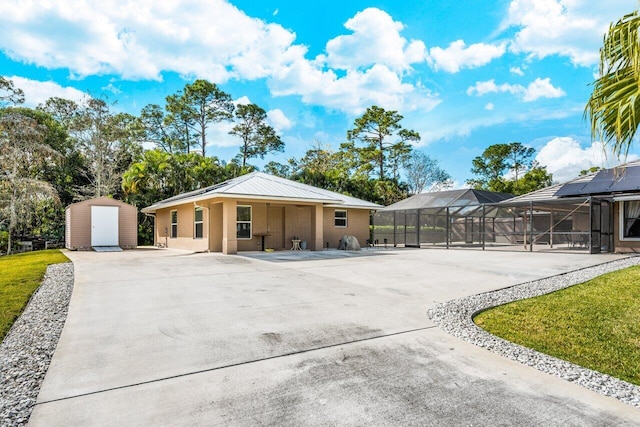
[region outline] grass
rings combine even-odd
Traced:
[[[23,311],[31,296],[41,283],[48,265],[67,262],[70,260],[58,250],[44,250],[0,257],[0,342],[2,341],[13,323]]]
[[[476,324],[491,333],[513,342],[593,370],[608,374],[633,384],[640,385],[640,266],[607,274],[581,284],[543,296],[515,302],[481,312],[473,318]]]

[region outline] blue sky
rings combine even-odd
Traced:
[[[239,102],[254,102],[268,111],[270,121],[286,142],[286,152],[274,160],[300,156],[317,141],[337,149],[356,118],[371,104],[402,113],[404,127],[418,131],[423,138],[416,148],[438,159],[460,187],[470,177],[471,160],[491,144],[517,141],[537,149],[537,158],[560,182],[574,177],[583,168],[615,164],[617,160],[606,154],[599,141],[592,142],[582,113],[597,71],[598,50],[609,24],[638,7],[637,0],[595,2],[591,0],[399,1],[338,1],[308,2],[273,0],[110,1],[34,2],[0,2],[0,73],[25,91],[28,105],[36,105],[53,95],[78,100],[83,94],[104,95],[117,102],[115,109],[136,114],[148,103],[164,104],[164,98],[198,77],[213,81]],[[238,140],[227,133],[231,125],[220,125],[210,132],[208,153],[229,161],[238,151]],[[636,146],[629,157],[638,158]]]

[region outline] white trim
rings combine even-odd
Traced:
[[[637,196],[622,196],[624,197],[614,198],[614,201],[619,202],[619,236],[620,241],[629,241],[631,242],[636,241],[640,241],[640,237],[625,237],[624,234],[625,225],[624,208],[624,202],[629,201],[640,201],[640,198]]]
[[[252,206],[250,205],[237,205],[236,208],[236,224],[241,223],[249,223],[250,238],[241,238],[237,236],[237,230],[236,233],[236,239],[239,240],[252,240],[253,238],[253,228],[252,224],[253,218]],[[248,221],[239,221],[237,215],[237,209],[242,207],[247,208],[249,208],[250,216],[250,220]]]
[[[204,210],[203,208],[199,206],[195,206],[194,209],[194,229],[193,238],[196,239],[203,239],[204,237]],[[202,226],[202,236],[198,237],[196,234],[197,234],[196,229],[197,231],[197,224],[201,224]],[[202,219],[199,221],[196,220],[196,213],[198,210],[203,213],[202,214]]]
[[[627,196],[618,196],[613,198],[613,199],[615,202],[620,201],[639,200],[640,200],[640,196],[636,195],[631,195]]]
[[[348,210],[344,209],[335,209],[334,212],[334,227],[337,228],[348,228]],[[345,226],[340,226],[336,225],[336,220],[338,220],[338,219],[342,220],[343,218],[345,222]],[[342,217],[338,217],[336,216],[337,212],[344,212],[345,214],[344,218]]]
[[[178,237],[178,210],[176,209],[170,211],[170,223],[169,238],[174,239]],[[173,219],[173,215],[174,211],[176,214],[176,223],[175,221],[176,228],[176,232],[174,237],[173,233],[173,224],[174,226]]]

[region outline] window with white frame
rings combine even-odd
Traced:
[[[194,211],[194,238],[203,238],[203,209],[200,207],[196,207]]]
[[[334,220],[334,224],[336,228],[346,228],[347,226],[347,211],[345,210],[335,210]]]
[[[237,205],[237,239],[247,240],[252,238],[252,206]]]
[[[628,200],[623,202],[621,228],[623,238],[640,239],[640,200]]]
[[[177,238],[178,226],[177,222],[178,220],[177,210],[174,210],[170,212],[171,226],[171,230],[170,237],[173,238]]]

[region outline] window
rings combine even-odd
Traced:
[[[237,239],[252,239],[252,206],[243,206],[239,205],[237,208]]]
[[[631,238],[640,239],[640,200],[632,200],[628,201],[623,201],[623,207],[622,230],[624,238]]]
[[[203,209],[199,207],[196,207],[194,211],[194,238],[203,238]]]
[[[345,210],[335,210],[334,225],[338,228],[346,228],[347,226],[347,211]]]
[[[170,237],[173,238],[177,238],[178,225],[177,224],[177,210],[176,212],[175,210],[170,212],[171,224],[171,232]]]

